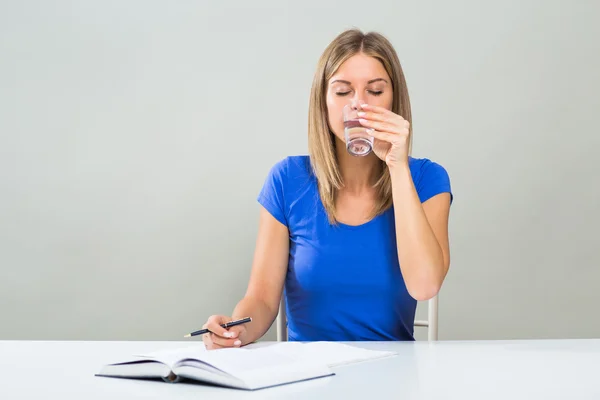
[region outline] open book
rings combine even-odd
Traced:
[[[186,379],[194,380],[227,387],[251,390],[334,375],[330,367],[396,355],[392,352],[368,350],[344,344],[332,342],[313,342],[309,343],[291,342],[259,342],[240,348],[230,348],[207,351],[203,344],[171,350],[164,350],[151,353],[135,355],[124,361],[106,365],[95,375],[109,377],[159,379],[174,383]]]

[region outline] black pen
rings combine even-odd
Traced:
[[[253,321],[251,317],[247,317],[245,318],[228,322],[224,324],[219,325],[226,329],[230,327],[236,326],[242,324]],[[184,337],[190,337],[204,334],[210,332],[209,330],[205,328],[185,335]]]

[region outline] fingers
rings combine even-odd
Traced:
[[[398,116],[392,117],[384,117],[380,115],[376,115],[368,113],[365,113],[358,121],[364,126],[368,128],[374,129],[385,132],[408,135],[410,130],[410,126],[409,122],[405,120]]]
[[[241,325],[237,325],[239,326],[234,326],[229,328],[228,330],[232,335],[233,338],[239,338],[245,330],[246,329],[245,326]]]
[[[227,346],[223,343],[218,343],[214,340],[218,337],[212,333],[207,333],[202,335],[202,339],[207,349],[218,349],[227,347],[231,347],[232,346]],[[205,326],[206,328],[206,323]]]
[[[395,121],[391,121],[387,120],[383,122],[365,119],[366,118],[359,118],[360,124],[368,128],[384,132],[396,134],[399,136],[408,136],[410,132],[409,125],[408,121],[402,119],[399,123]]]
[[[372,121],[364,119],[360,118],[362,119],[359,119],[360,124],[368,128],[378,130],[384,132],[400,133],[398,127],[392,124],[385,122],[380,122]]]
[[[236,338],[228,338],[222,337],[212,333],[209,333],[210,337],[209,338],[211,342],[219,346],[224,347],[238,347],[242,344],[241,343],[240,339]]]
[[[203,339],[206,349],[211,350],[225,348],[224,346],[219,345],[215,343],[210,340],[210,334],[207,334]]]
[[[406,145],[409,136],[400,135],[392,133],[377,131],[379,130],[370,130],[370,135],[376,139],[376,140],[380,140],[389,143],[394,146],[401,146]]]
[[[214,349],[230,347],[237,347],[241,346],[241,341],[238,337],[244,328],[236,326],[229,329],[230,330],[225,329],[220,325],[232,320],[228,317],[215,315],[210,317],[207,322],[203,327],[208,329],[210,332],[203,335],[203,341],[207,349]]]
[[[222,346],[217,345],[212,342],[211,337],[211,333],[207,333],[202,335],[202,340],[205,345],[206,348],[208,349],[212,349],[221,348]],[[206,323],[201,327],[204,329],[208,328],[207,327],[207,323]]]
[[[207,320],[206,327],[212,333],[222,337],[231,337],[228,331],[222,327],[220,325],[225,323],[231,321],[231,318],[223,316],[217,315],[213,315]]]
[[[363,111],[359,111],[356,115],[360,118],[372,121],[379,121],[383,122],[388,120],[390,117],[389,115],[380,113]]]
[[[213,342],[221,346],[228,347],[238,347],[242,345],[241,337],[245,330],[244,326],[233,326],[221,336],[212,334],[211,339]]]
[[[399,129],[404,129],[408,130],[411,124],[401,116],[385,108],[371,105],[364,105],[363,109],[367,111],[359,111],[357,114],[360,120],[366,127],[368,123],[370,127],[381,130],[390,131],[396,131]],[[398,127],[398,129],[389,130],[394,127]],[[384,125],[389,129],[385,129],[383,123],[388,125]]]
[[[398,141],[398,135],[393,134],[385,132],[383,132],[375,130],[370,130],[370,135],[376,139],[384,141],[389,143],[393,143]]]
[[[203,341],[207,349],[215,349],[236,347],[240,347],[242,343],[240,339],[235,338],[231,339],[224,338],[216,335],[212,333],[208,333],[203,336]]]
[[[361,104],[361,108],[372,114],[377,114],[386,116],[390,117],[389,116],[393,115],[397,116],[398,115],[392,112],[392,111],[388,109],[383,107],[366,104]]]

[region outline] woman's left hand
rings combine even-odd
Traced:
[[[358,113],[360,123],[371,130],[370,134],[374,137],[373,152],[390,167],[408,163],[409,134],[410,130],[410,123],[402,117],[385,108],[371,105],[362,105],[363,111]]]

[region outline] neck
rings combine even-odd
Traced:
[[[344,185],[344,191],[357,194],[367,191],[371,191],[378,178],[381,171],[381,164],[378,157],[373,153],[363,157],[353,156],[347,152],[345,145],[342,141],[338,141],[336,148],[337,158]]]

